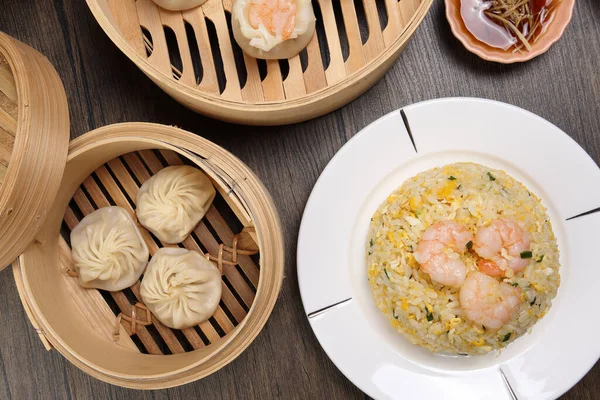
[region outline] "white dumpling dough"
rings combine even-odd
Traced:
[[[210,180],[201,170],[188,166],[172,166],[163,169],[144,183],[138,192],[136,202],[137,207],[136,212],[140,224],[149,230],[164,243],[174,244],[182,242],[191,232],[205,215],[214,199],[216,192]]]
[[[135,223],[128,213],[122,208],[113,206],[99,209],[86,216],[71,232],[72,259],[81,285],[87,288],[96,288],[111,291],[118,291],[130,287],[139,279],[148,263],[149,250]]]
[[[207,1],[205,0],[153,0],[157,5],[165,9],[173,11],[178,11],[187,10],[201,5]]]
[[[185,329],[199,324],[209,319],[215,312],[220,301],[222,290],[221,274],[216,266],[198,253],[181,248],[163,248],[155,253],[149,264],[141,284],[140,292],[144,303],[159,321],[169,327],[176,329]]]
[[[234,38],[244,52],[253,57],[263,59],[281,59],[290,58],[296,55],[306,47],[314,35],[316,18],[310,0],[235,0],[232,10],[232,23]]]

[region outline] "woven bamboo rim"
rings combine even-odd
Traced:
[[[243,163],[225,150],[206,140],[177,128],[145,123],[125,123],[100,128],[72,141],[61,187],[47,219],[37,236],[39,240],[28,247],[20,257],[14,271],[18,289],[32,323],[47,347],[54,347],[75,365],[94,377],[113,384],[137,389],[155,389],[176,386],[199,379],[218,370],[238,356],[256,337],[266,322],[276,301],[283,278],[284,251],[279,220],[271,198],[262,184]],[[135,178],[141,182],[157,169],[157,153],[170,164],[184,158],[199,166],[210,176],[225,204],[245,228],[237,235],[231,235],[221,243],[211,242],[210,232],[196,232],[199,236],[184,241],[185,247],[203,246],[217,262],[221,257],[225,277],[230,279],[232,295],[224,293],[221,305],[211,322],[194,329],[175,332],[163,326],[153,318],[151,328],[142,304],[138,305],[121,292],[104,293],[114,299],[123,314],[115,315],[98,290],[82,290],[76,279],[67,273],[71,251],[59,232],[77,224],[76,208],[85,214],[97,207],[108,205],[107,195],[127,210],[127,197],[131,198]],[[236,274],[236,267],[228,265],[235,258],[243,271],[253,267],[239,261],[256,250],[260,250],[260,270],[256,269],[256,292],[250,294]],[[171,355],[165,356],[153,344],[153,339],[165,342]],[[207,220],[217,232],[220,228],[212,220],[220,221],[216,211],[209,210]],[[142,354],[130,336],[135,333],[149,354]],[[235,301],[247,303],[248,310],[235,311]],[[220,312],[221,307],[227,308],[236,320],[233,324],[228,323],[229,314]],[[130,296],[138,296],[139,283],[131,288]],[[198,335],[211,336],[209,344],[203,344]],[[193,347],[188,351],[180,347],[181,339]],[[160,245],[145,239],[152,245],[151,252],[156,251]],[[116,320],[120,323],[118,335],[114,336]],[[143,162],[147,170],[136,165]],[[215,331],[218,326],[223,334]]]
[[[0,271],[12,262],[32,240],[48,212],[59,186],[67,154],[70,128],[66,96],[61,81],[50,62],[34,49],[0,32],[0,239]]]
[[[88,6],[103,29],[115,44],[152,80],[167,93],[184,105],[200,113],[230,122],[257,125],[274,125],[294,123],[328,113],[351,101],[375,84],[394,63],[430,8],[433,0],[365,0],[355,2],[330,0],[315,0],[314,5],[320,12],[317,32],[304,53],[284,61],[287,66],[287,76],[277,60],[260,63],[248,56],[241,54],[231,36],[228,20],[233,0],[208,0],[203,6],[184,12],[171,12],[159,8],[150,0],[87,0]],[[202,80],[194,72],[194,60],[198,52],[202,69]],[[194,30],[193,36],[186,33],[186,22]],[[172,56],[179,53],[178,66],[173,65]],[[361,29],[370,32],[365,44]],[[246,73],[245,84],[238,75],[245,69]],[[171,30],[169,43],[165,34],[166,28]],[[387,19],[387,25],[382,30],[381,18]],[[219,77],[226,80],[226,86],[219,85]],[[141,30],[140,25],[144,27],[153,39]],[[222,64],[215,64],[215,56]],[[324,68],[324,59],[330,64]],[[260,64],[264,67],[262,79]]]

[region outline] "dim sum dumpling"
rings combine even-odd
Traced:
[[[157,319],[167,326],[176,329],[185,329],[199,324],[207,320],[214,314],[220,301],[222,290],[221,274],[216,266],[198,253],[181,248],[163,248],[154,254],[143,277],[140,290],[143,301]]]
[[[111,291],[118,291],[132,286],[141,276],[148,262],[149,250],[134,221],[123,208],[113,206],[99,209],[86,216],[71,232],[72,259],[81,285],[87,288],[96,288]]]
[[[235,0],[232,11],[233,31],[235,39],[244,52],[253,57],[263,59],[283,59],[295,56],[307,46],[314,34],[316,18],[310,0]]]
[[[201,5],[207,1],[205,0],[153,0],[157,5],[165,9],[173,11],[178,11],[187,10]]]
[[[163,242],[171,244],[182,242],[191,232],[204,216],[215,198],[216,192],[209,178],[199,169],[188,166],[172,166],[163,169],[144,183],[138,192],[136,202],[137,208],[136,212],[139,222]]]

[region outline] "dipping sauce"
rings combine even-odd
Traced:
[[[518,52],[531,50],[531,46],[535,43],[546,30],[548,25],[552,20],[554,12],[561,0],[461,0],[461,15],[467,29],[474,35],[476,39],[492,47]]]

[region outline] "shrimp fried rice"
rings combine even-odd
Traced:
[[[547,313],[560,285],[559,262],[559,251],[549,218],[539,198],[522,184],[504,172],[473,163],[457,163],[423,172],[409,179],[389,196],[372,217],[367,242],[367,273],[377,307],[388,317],[393,327],[413,343],[437,353],[454,354],[484,354],[504,347],[532,329],[533,325]],[[478,230],[496,221],[505,219],[516,222],[530,239],[529,250],[519,253],[528,265],[520,271],[508,269],[504,275],[488,277],[479,272],[480,255],[473,248],[471,240],[461,252],[446,251],[446,257],[462,262],[466,268],[466,276],[472,287],[474,279],[482,281],[494,279],[509,293],[507,285],[511,285],[515,309],[498,328],[471,321],[460,304],[460,287],[445,285],[432,280],[415,258],[415,253],[426,230],[436,223],[454,221],[467,229],[475,236]],[[503,252],[509,263],[515,258]]]

